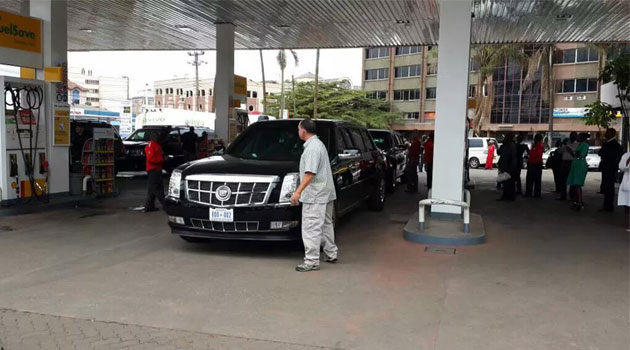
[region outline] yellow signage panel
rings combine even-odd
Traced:
[[[37,53],[42,53],[42,25],[40,20],[11,13],[10,12],[0,11],[0,47],[4,47],[9,48]]]
[[[45,67],[44,70],[44,80],[47,82],[61,82],[63,79],[63,71],[61,67]]]
[[[36,78],[36,70],[32,68],[22,67],[20,69],[20,78],[25,79],[35,80]]]
[[[71,125],[70,124],[70,109],[68,105],[60,104],[54,104],[54,146],[69,146],[70,144]]]
[[[234,75],[234,94],[236,95],[240,95],[245,96],[247,92],[247,81],[246,77],[238,76],[239,75]]]

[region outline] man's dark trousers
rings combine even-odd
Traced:
[[[408,191],[417,192],[418,190],[418,163],[416,162],[410,161],[407,166],[407,187]]]
[[[571,167],[572,163],[572,160],[563,160],[561,166],[560,182],[559,186],[560,188],[560,199],[565,200],[567,199],[567,182]],[[571,199],[573,199],[573,195],[572,194]]]
[[[433,168],[433,163],[428,163],[426,164],[425,165],[426,172],[427,174],[427,188],[430,189],[432,188]]]
[[[164,193],[164,189],[161,171],[157,170],[148,171],[148,188],[147,199],[145,205],[146,209],[155,209],[155,199],[157,198],[161,205],[163,209],[165,204]]]
[[[542,164],[529,164],[528,166],[526,178],[526,191],[525,195],[529,196],[540,197],[541,195],[541,186],[542,168]]]
[[[615,186],[616,170],[609,170],[607,169],[602,172],[602,188],[604,195],[604,205],[603,209],[609,211],[614,211]]]

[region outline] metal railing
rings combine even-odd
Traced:
[[[445,199],[440,199],[430,198],[419,201],[419,228],[420,232],[424,232],[425,226],[425,206],[430,205],[442,205],[457,206],[463,208],[463,217],[464,225],[463,229],[464,233],[470,233],[470,212],[471,196],[469,190],[464,190],[464,197],[465,201],[461,201]],[[431,197],[431,191],[429,191],[429,197]]]

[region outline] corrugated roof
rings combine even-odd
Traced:
[[[215,23],[229,22],[236,26],[235,47],[239,49],[315,48],[389,46],[436,44],[438,39],[439,17],[439,0],[162,0],[70,0],[68,6],[68,50],[164,50],[215,49]],[[472,43],[551,42],[630,42],[630,0],[474,0],[471,10],[473,16]],[[18,11],[22,0],[0,3],[0,8]]]

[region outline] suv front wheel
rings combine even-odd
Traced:
[[[383,176],[379,176],[377,182],[378,184],[374,190],[368,201],[368,208],[373,211],[381,211],[384,207],[386,192],[386,181]]]

